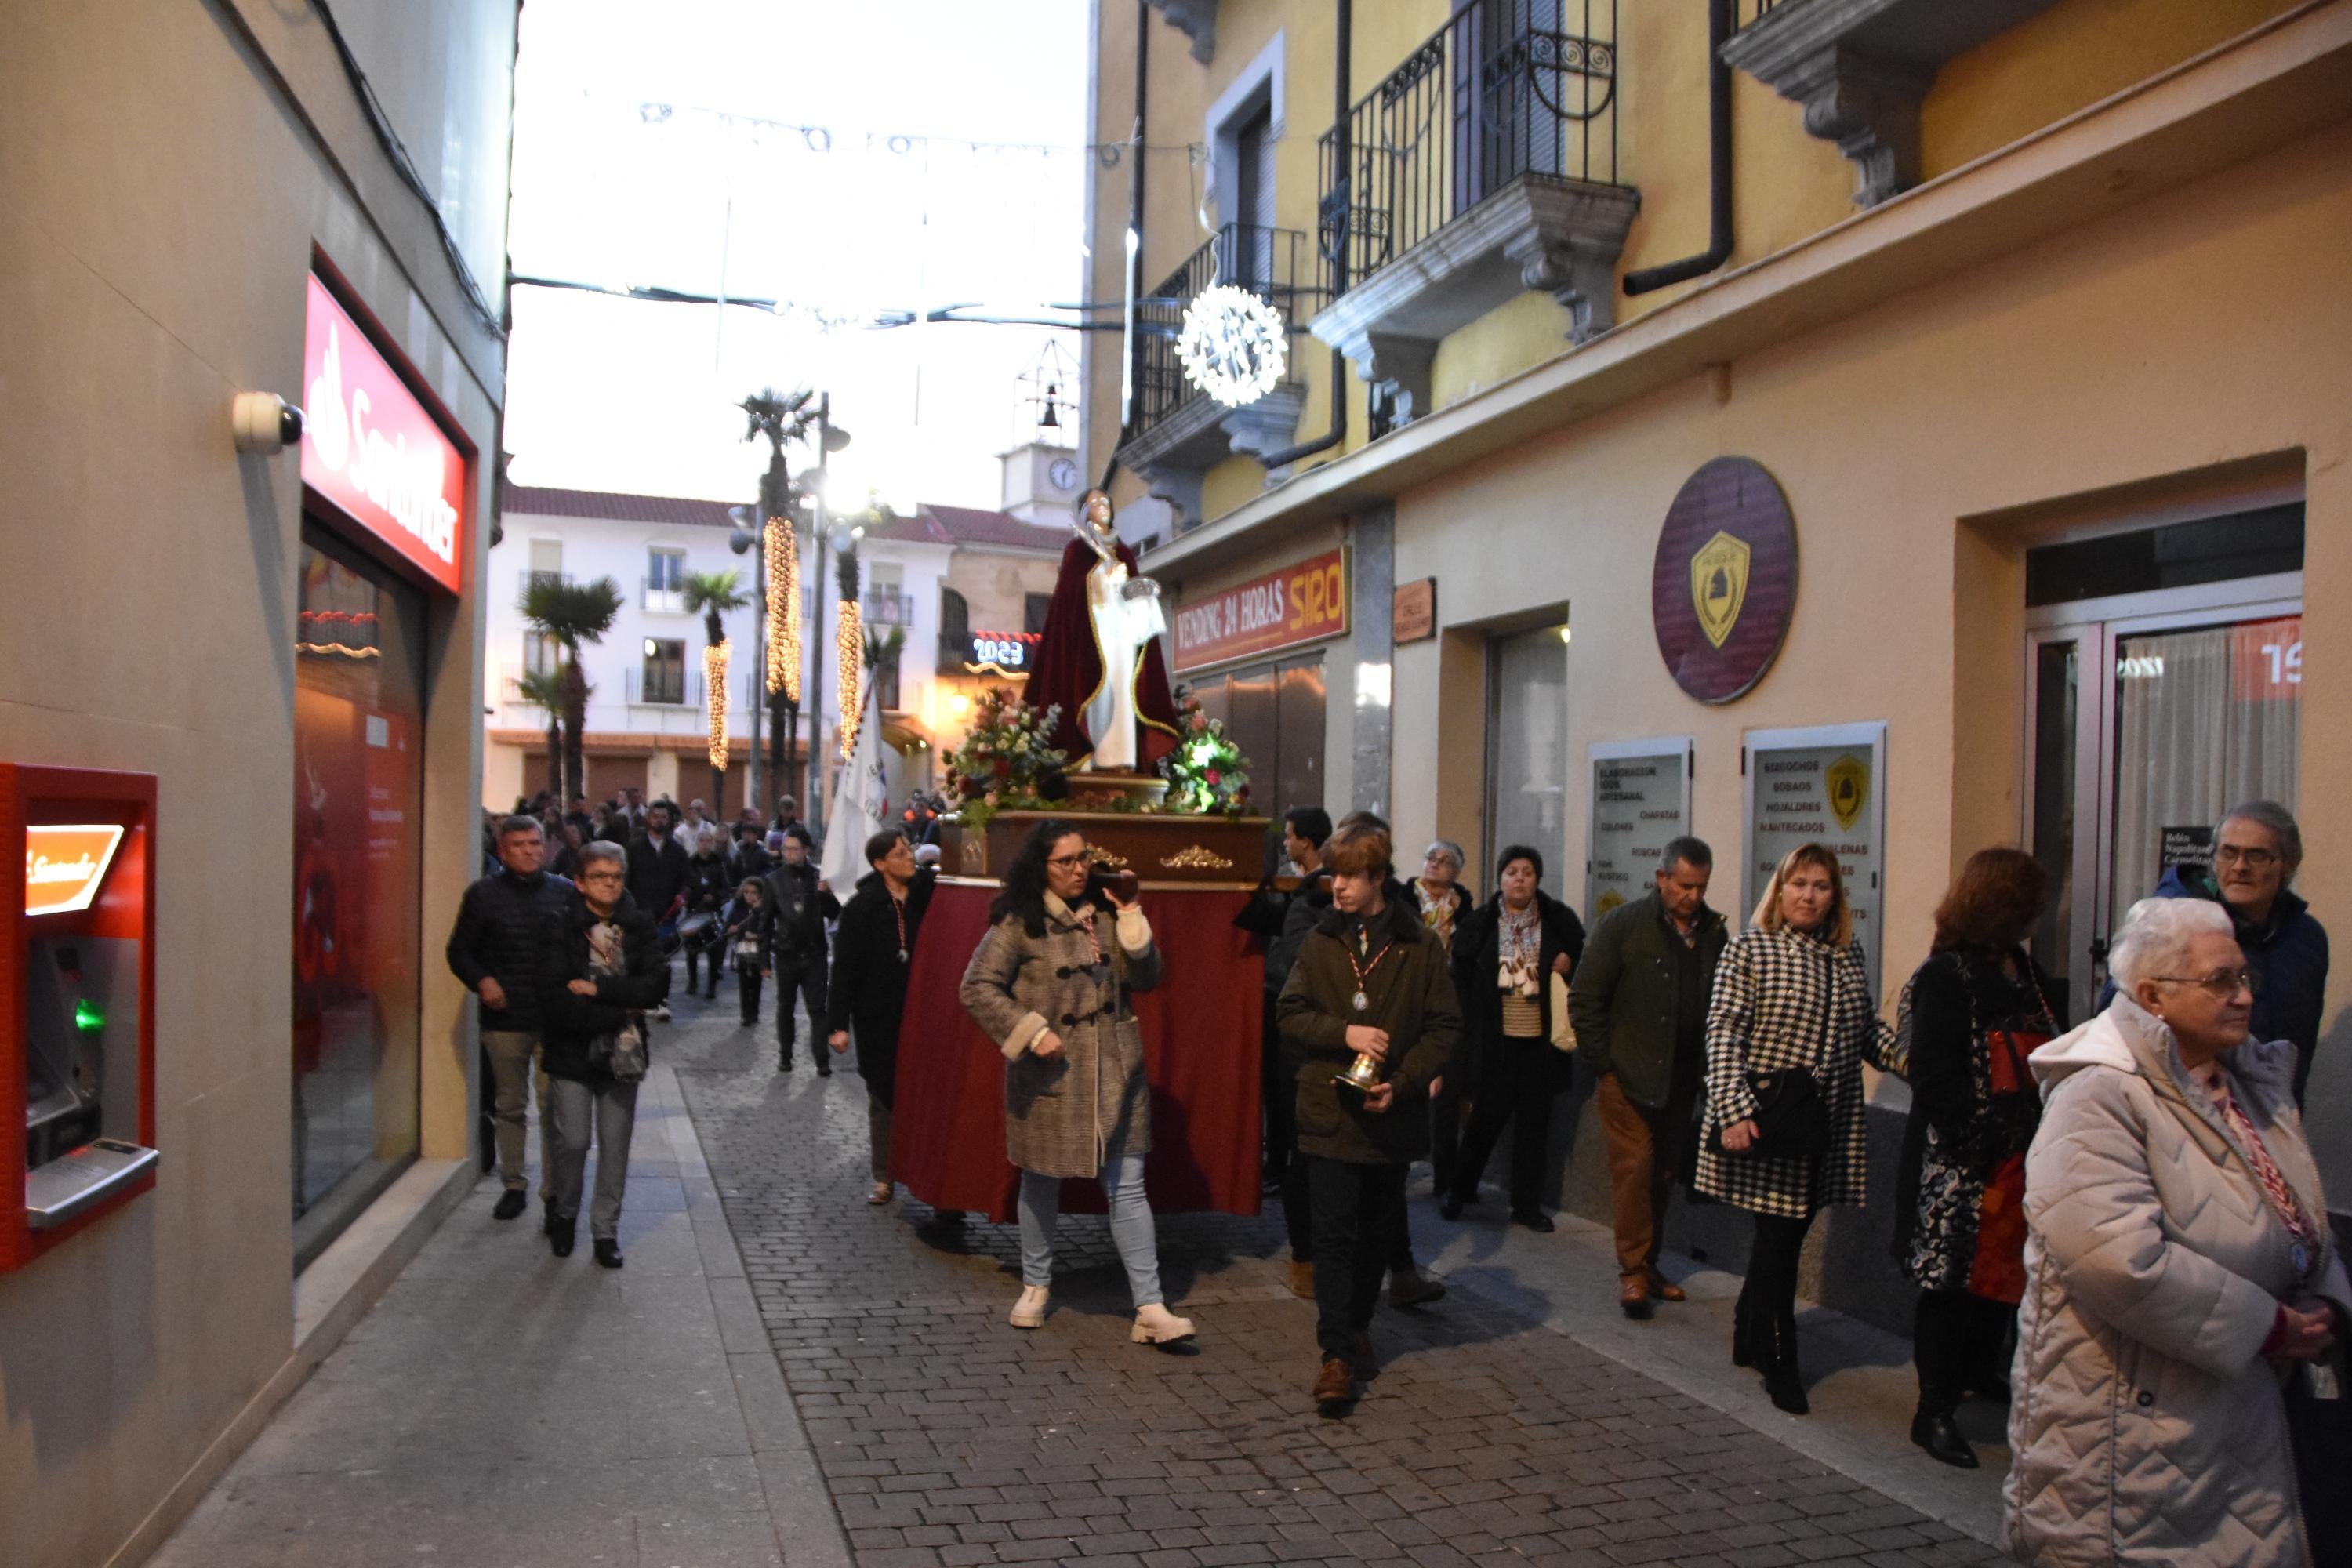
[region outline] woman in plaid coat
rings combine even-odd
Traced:
[[[968,965],[959,998],[1006,1058],[1007,1152],[1021,1173],[1018,1204],[1024,1289],[1008,1319],[1016,1329],[1042,1328],[1049,1298],[1061,1181],[1075,1177],[1099,1179],[1137,1311],[1132,1339],[1166,1346],[1192,1339],[1192,1324],[1167,1311],[1160,1290],[1153,1222],[1144,1189],[1144,1157],[1150,1147],[1150,1096],[1143,1041],[1129,995],[1159,985],[1162,964],[1141,907],[1089,889],[1090,855],[1083,832],[1070,824],[1041,822],[1007,868],[992,925]]]
[[[1794,1307],[1799,1257],[1813,1216],[1823,1205],[1864,1204],[1867,1151],[1860,1063],[1896,1071],[1893,1029],[1877,1016],[1835,854],[1818,843],[1793,848],[1780,862],[1746,931],[1728,944],[1718,964],[1706,1032],[1706,1106],[1696,1190],[1756,1214],[1748,1273],[1734,1315],[1734,1363],[1759,1366],[1774,1405],[1795,1415],[1809,1409],[1798,1367]],[[1759,1153],[1758,1076],[1794,1068],[1810,1072],[1826,1114],[1827,1142],[1815,1152]]]

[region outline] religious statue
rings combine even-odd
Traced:
[[[1080,499],[1072,525],[1076,537],[1066,548],[1025,698],[1036,709],[1058,704],[1062,714],[1051,741],[1070,758],[1071,765],[1102,772],[1149,773],[1177,745],[1179,721],[1158,639],[1167,627],[1156,582],[1138,573],[1135,553],[1113,533],[1113,505],[1106,491],[1095,488]]]

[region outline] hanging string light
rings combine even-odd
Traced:
[[[708,760],[714,768],[725,769],[729,759],[727,726],[727,676],[730,646],[724,640],[706,647],[703,656],[709,717]]]
[[[766,685],[771,696],[781,692],[788,702],[797,706],[801,700],[803,643],[799,616],[801,591],[795,531],[782,518],[772,517],[766,521],[764,548],[768,573],[768,650]]]
[[[839,623],[836,638],[841,700],[840,756],[845,763],[852,760],[863,717],[861,680],[863,670],[864,633],[860,606],[855,599],[844,598],[838,605]]]

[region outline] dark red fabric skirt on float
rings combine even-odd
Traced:
[[[1261,943],[1232,924],[1249,897],[1244,891],[1145,890],[1140,899],[1165,965],[1162,985],[1133,998],[1146,1048],[1153,1146],[1145,1168],[1151,1208],[1160,1213],[1208,1210],[1241,1215],[1258,1214],[1261,1180],[1261,1043],[1263,962]],[[1004,1057],[965,1013],[957,996],[963,973],[985,931],[994,887],[942,882],[927,910],[915,955],[899,1043],[890,1162],[893,1176],[918,1199],[938,1207],[984,1213],[1000,1223],[1014,1218],[1018,1173],[1005,1155]],[[1065,1182],[1062,1205],[1066,1212],[1104,1213],[1104,1200],[1096,1182]]]

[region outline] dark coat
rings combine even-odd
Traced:
[[[724,857],[730,880],[738,887],[745,879],[768,876],[780,863],[776,857],[770,854],[763,842],[755,837],[746,837],[733,844]]]
[[[2321,1029],[2330,949],[2324,926],[2309,913],[2307,902],[2289,890],[2281,890],[2266,925],[2257,928],[2231,914],[2238,939],[2256,984],[2249,1029],[2255,1040],[2286,1039],[2295,1046],[2297,1059],[2293,1079],[2293,1094],[2300,1106]],[[2201,898],[2221,903],[2219,889],[2205,868],[2177,865],[2168,870],[2152,896],[2166,898]],[[2103,1008],[2112,987],[2100,999]]]
[[[766,877],[770,903],[776,914],[775,955],[777,963],[799,966],[824,964],[828,949],[825,922],[841,915],[845,907],[830,889],[819,889],[817,870],[812,863],[795,867],[779,862]],[[797,917],[793,916],[793,884],[798,884],[801,911]],[[895,959],[895,926],[893,922],[891,956]]]
[[[1304,1153],[1354,1163],[1408,1163],[1428,1152],[1431,1120],[1427,1104],[1430,1084],[1448,1071],[1462,1037],[1462,1022],[1444,945],[1421,923],[1415,907],[1391,900],[1372,921],[1368,937],[1374,952],[1391,942],[1395,950],[1370,971],[1364,986],[1370,1005],[1360,1014],[1350,1005],[1358,983],[1349,944],[1355,940],[1353,921],[1333,910],[1308,933],[1276,1006],[1287,1065],[1297,1074],[1296,1119],[1298,1149]],[[1378,1115],[1365,1110],[1362,1095],[1334,1083],[1355,1058],[1345,1038],[1350,1023],[1385,1029],[1391,1045],[1381,1077],[1396,1088],[1390,1110]]]
[[[774,907],[764,899],[754,908],[739,897],[729,900],[718,917],[720,930],[715,954],[731,969],[740,970],[747,967],[764,972],[773,964],[773,944],[777,927]],[[736,952],[739,942],[747,938],[755,944],[755,952],[746,960]]]
[[[484,978],[495,978],[507,995],[506,1008],[480,1007],[480,1027],[487,1031],[538,1032],[542,1020],[538,1000],[537,952],[547,917],[565,907],[575,890],[566,879],[543,872],[530,878],[520,878],[502,868],[467,888],[445,952],[449,969],[470,989],[478,992]]]
[[[896,1056],[914,945],[937,879],[929,868],[919,868],[908,886],[904,912],[908,963],[899,960],[898,921],[892,910],[893,901],[879,871],[868,871],[842,911],[835,937],[828,993],[828,1033],[851,1031],[868,1093],[886,1106],[894,1104]]]
[[[670,987],[670,968],[662,954],[655,924],[625,894],[612,917],[624,931],[625,973],[600,977],[591,972],[588,932],[599,921],[584,897],[574,892],[561,909],[544,918],[538,951],[537,983],[541,1001],[544,1068],[551,1077],[585,1083],[607,1082],[608,1075],[591,1060],[592,1047],[599,1037],[620,1030],[630,1013],[661,1005]],[[593,997],[571,993],[570,980],[593,980],[598,990]]]
[[[1279,996],[1307,938],[1330,912],[1334,903],[1327,883],[1311,875],[1289,897],[1279,932],[1270,941],[1265,961],[1265,978],[1268,993]]]
[[[1155,989],[1163,976],[1160,953],[1147,934],[1141,950],[1130,952],[1118,939],[1115,916],[1083,900],[1075,911],[1055,900],[1046,903],[1039,933],[1032,934],[1018,916],[1009,916],[989,928],[968,964],[959,993],[965,1010],[1006,1056],[1007,1157],[1021,1169],[1045,1175],[1092,1178],[1099,1172],[1109,1151],[1139,1156],[1150,1151],[1150,1101],[1143,1037],[1131,1003],[1132,994]],[[1048,1029],[1059,1038],[1064,1049],[1054,1058],[1039,1058],[1028,1047]]]
[[[690,857],[674,832],[657,845],[650,834],[641,834],[631,839],[626,847],[626,881],[629,893],[640,910],[657,924],[669,919],[672,906],[687,888],[692,875]]]
[[[1507,1048],[1503,1030],[1502,994],[1496,982],[1500,963],[1501,895],[1498,891],[1458,923],[1452,952],[1454,985],[1462,1009],[1465,1036],[1463,1091],[1475,1100],[1478,1082],[1488,1076],[1488,1055]],[[1570,980],[1584,950],[1585,935],[1580,921],[1570,908],[1538,889],[1536,896],[1540,919],[1538,971],[1547,977],[1537,992],[1543,1039],[1548,1042],[1554,1026],[1549,977],[1555,959],[1564,952],[1570,961]],[[1561,1067],[1552,1087],[1565,1087],[1570,1058],[1556,1051]]]
[[[739,882],[730,877],[724,858],[694,856],[688,860],[688,877],[686,891],[688,912],[716,912],[733,900]]]
[[[1668,928],[1669,918],[1655,889],[1604,916],[1575,966],[1569,998],[1579,1060],[1597,1076],[1615,1075],[1627,1100],[1652,1110],[1664,1108],[1677,1080],[1696,1087],[1704,1067],[1704,1021],[1717,962],[1728,940],[1724,917],[1702,905],[1694,934],[1703,978],[1698,995],[1697,1042],[1687,1062],[1675,1061],[1676,952],[1683,940]]]

